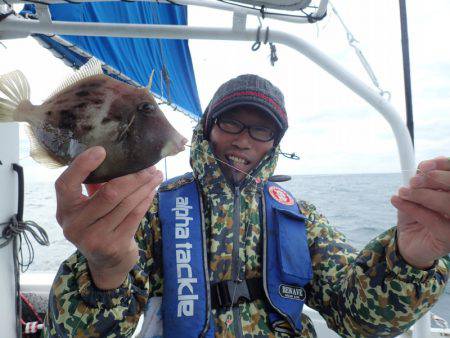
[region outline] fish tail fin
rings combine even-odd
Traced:
[[[0,76],[0,121],[11,122],[16,120],[16,112],[19,105],[22,102],[30,99],[30,89],[29,84],[27,80],[22,72],[18,70],[5,74]]]

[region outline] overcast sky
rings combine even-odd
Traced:
[[[290,127],[282,143],[282,151],[295,152],[302,156],[300,161],[283,159],[279,161],[278,172],[293,174],[324,174],[398,172],[400,168],[394,137],[387,123],[374,109],[310,61],[287,47],[277,45],[279,60],[273,68],[269,61],[269,47],[264,45],[256,52],[251,51],[251,42],[198,41],[191,40],[190,45],[201,103],[203,109],[219,85],[230,78],[243,73],[256,73],[270,80],[284,91]],[[418,161],[440,155],[450,155],[450,49],[448,45],[450,2],[441,0],[425,7],[423,2],[408,1],[408,13],[416,142],[416,157]],[[335,0],[334,4],[348,27],[360,42],[360,46],[373,69],[382,87],[392,93],[391,101],[403,118],[405,114],[398,1],[380,0],[363,1]],[[24,39],[3,41],[5,48],[0,45],[0,74],[16,69],[22,70],[30,81],[33,104],[41,103],[72,70],[31,39]],[[336,16],[329,10],[329,14],[323,21],[313,25],[289,24],[266,20],[265,24],[274,29],[286,30],[308,40],[369,84],[369,79],[351,47],[347,45],[346,35]],[[193,7],[189,13],[190,24],[198,26],[230,26],[232,18],[230,14],[218,13],[212,10]],[[58,171],[46,170],[27,157],[27,140],[23,137],[21,156],[24,164],[36,173],[35,177],[51,179],[58,175]],[[169,176],[189,171],[187,151],[169,160]],[[180,132],[189,138],[194,124],[183,116],[172,116],[168,112],[169,118]],[[251,17],[248,25],[257,27],[257,20]]]

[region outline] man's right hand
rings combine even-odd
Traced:
[[[106,183],[91,197],[82,194],[82,183],[105,159],[106,153],[103,147],[93,147],[80,154],[61,175],[57,180],[55,184],[57,200],[57,212],[56,217],[63,230],[65,237],[77,247],[82,254],[86,257],[92,278],[97,287],[104,290],[114,289],[121,285],[138,259],[138,249],[134,236],[142,219],[155,196],[156,188],[162,181],[163,177],[161,172],[152,167],[148,168],[136,173],[116,178]]]

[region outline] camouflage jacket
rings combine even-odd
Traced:
[[[422,315],[429,310],[443,292],[448,278],[448,266],[444,259],[437,261],[431,269],[424,271],[413,268],[403,261],[396,251],[396,229],[392,228],[374,239],[359,253],[346,243],[344,236],[332,228],[325,217],[318,213],[313,206],[305,202],[299,202],[299,208],[306,217],[308,243],[313,266],[313,278],[307,286],[306,304],[321,313],[329,327],[344,337],[394,337],[407,329]],[[155,198],[135,236],[141,252],[139,260],[119,289],[107,291],[98,290],[91,280],[86,261],[82,254],[78,251],[62,263],[53,284],[50,295],[45,332],[45,337],[112,337],[131,336],[149,298],[163,295],[162,256],[161,230],[158,215],[158,198]],[[258,185],[272,174],[277,160],[276,150],[268,154],[245,182],[238,188],[234,188],[225,179],[218,164],[212,155],[209,143],[203,137],[201,123],[194,132],[191,154],[191,164],[195,177],[199,181],[205,210],[205,223],[207,231],[210,278],[211,282],[234,279],[239,273],[246,278],[261,277],[261,233],[258,203]],[[217,337],[289,337],[287,333],[273,332],[269,326],[267,305],[262,299],[242,304],[235,308],[213,311]],[[303,326],[302,337],[317,337],[310,319],[303,314],[302,320]],[[240,215],[240,224],[233,226],[234,198],[239,199]],[[174,186],[184,183],[179,180]]]

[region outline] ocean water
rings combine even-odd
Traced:
[[[385,230],[395,225],[396,219],[396,212],[389,202],[390,196],[396,192],[401,183],[401,174],[358,174],[356,175],[326,175],[294,176],[291,181],[281,184],[297,197],[308,201],[316,205],[319,211],[323,213],[338,230],[345,234],[350,244],[361,250],[369,241]],[[35,252],[35,260],[28,271],[56,271],[60,263],[75,250],[74,246],[65,239],[60,228],[55,219],[56,205],[53,183],[31,181],[26,185],[24,219],[35,221],[45,228],[49,236],[51,243],[50,247],[41,247],[34,242]],[[450,285],[448,285],[445,294],[433,308],[432,312],[450,322]]]

